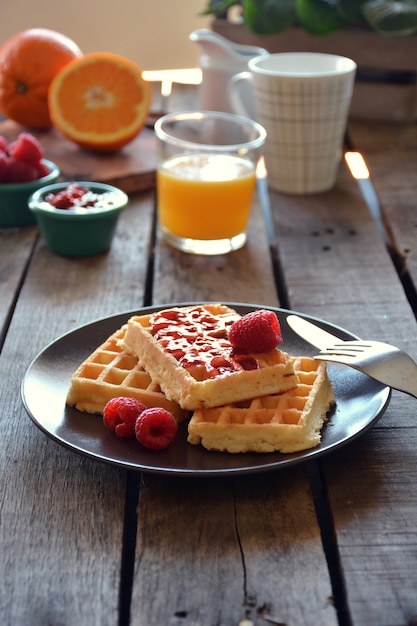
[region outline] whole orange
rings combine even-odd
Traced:
[[[32,28],[17,33],[4,42],[0,48],[0,111],[7,117],[25,126],[36,128],[46,128],[51,126],[47,97],[49,85],[56,74],[69,62],[83,55],[77,44],[65,35],[52,30],[41,28]]]

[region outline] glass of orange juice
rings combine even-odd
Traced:
[[[228,113],[204,111],[193,111],[168,114],[156,121],[155,130],[158,146],[157,189],[158,222],[163,236],[167,243],[185,252],[207,255],[224,254],[240,248],[246,243],[247,237],[246,231],[256,183],[256,168],[266,136],[265,128],[253,120]]]

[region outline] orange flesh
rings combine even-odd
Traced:
[[[129,71],[121,67],[117,76],[108,76],[108,63],[98,62],[94,65],[95,81],[91,82],[91,66],[80,67],[78,71],[72,75],[68,75],[64,86],[60,92],[58,98],[59,104],[63,117],[70,121],[76,122],[76,131],[81,132],[89,132],[95,129],[98,134],[116,132],[121,126],[128,127],[132,125],[137,118],[137,110],[142,105],[144,98],[143,88],[142,84],[135,84]]]
[[[104,53],[87,55],[77,62],[68,66],[54,82],[51,88],[50,95],[51,112],[55,124],[66,136],[85,147],[108,149],[117,149],[135,137],[143,127],[150,104],[150,91],[148,83],[142,78],[139,68],[123,58]]]

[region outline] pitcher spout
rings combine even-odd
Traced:
[[[197,29],[189,35],[190,40],[196,43],[200,46],[203,53],[213,59],[216,57],[222,59],[224,62],[231,61],[240,65],[244,63],[245,65],[250,58],[263,54],[268,54],[267,50],[256,46],[240,44],[235,43],[209,29]]]
[[[248,61],[253,57],[270,54],[266,49],[254,46],[235,43],[209,29],[197,29],[189,35],[190,40],[198,44],[200,48],[199,64],[202,71],[202,81],[199,92],[201,109],[208,110],[232,112],[227,93],[227,88],[231,77],[247,69]]]

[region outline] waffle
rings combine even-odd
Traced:
[[[209,450],[226,451],[231,453],[246,452],[268,452],[279,451],[283,453],[296,452],[317,446],[320,442],[321,436],[320,431],[329,410],[334,401],[332,388],[327,375],[325,363],[306,357],[294,358],[294,366],[300,381],[296,387],[282,394],[258,398],[246,403],[233,404],[222,407],[195,411],[188,425],[188,441],[196,445],[200,444]]]
[[[289,355],[277,348],[265,353],[234,355],[232,347],[227,337],[227,329],[239,316],[234,310],[219,304],[197,306],[176,307],[153,314],[133,317],[129,321],[123,344],[124,349],[138,357],[140,363],[169,399],[176,401],[183,409],[190,410],[219,406],[264,395],[281,392],[295,386],[299,380],[294,372],[293,362]]]
[[[120,396],[128,396],[138,399],[147,407],[162,407],[170,411],[179,422],[188,416],[187,412],[183,411],[176,402],[168,400],[161,391],[160,387],[152,381],[149,375],[139,364],[137,359],[123,350],[120,345],[126,331],[126,325],[113,334],[88,357],[78,368],[72,376],[70,388],[67,395],[66,404],[84,412],[101,414],[105,405],[110,399]]]

